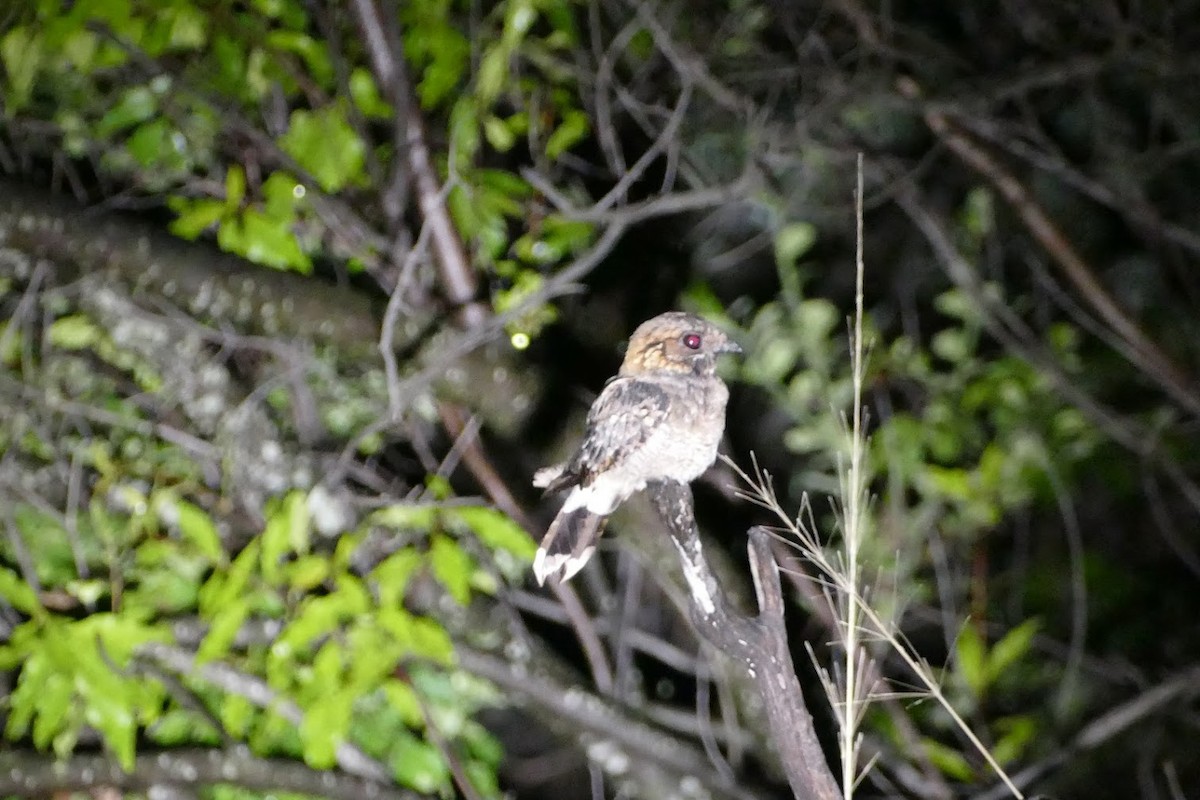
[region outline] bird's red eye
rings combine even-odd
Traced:
[[[682,338],[682,342],[688,349],[696,350],[700,348],[702,343],[702,339],[700,335],[693,333],[687,333]]]

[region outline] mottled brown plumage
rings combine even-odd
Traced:
[[[715,372],[717,354],[741,351],[722,331],[696,315],[670,311],[645,322],[634,332],[618,375],[611,379],[588,412],[585,437],[568,463],[539,471],[534,483],[551,491],[572,490],[544,538],[533,566],[539,583],[560,572],[562,581],[570,578],[589,560],[607,517],[620,503],[655,479],[689,482],[699,476],[713,463],[724,427],[728,390]]]

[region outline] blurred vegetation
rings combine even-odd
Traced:
[[[739,464],[762,463],[789,508],[804,509],[835,551],[841,522],[832,510],[852,393],[846,319],[853,302],[855,156],[865,154],[871,522],[862,556],[873,602],[939,674],[954,705],[1028,791],[1054,796],[1187,796],[1200,790],[1196,722],[1186,703],[1200,688],[1193,586],[1200,575],[1200,391],[1196,109],[1193,2],[1138,6],[820,2],[576,0],[251,0],[40,0],[0,5],[0,660],[1,792],[18,797],[89,788],[83,760],[97,753],[122,767],[114,788],[137,794],[501,797],[783,797],[786,789],[746,678],[699,645],[681,602],[683,579],[648,510],[634,502],[616,518],[598,564],[557,594],[532,591],[526,567],[552,507],[529,488],[530,475],[574,443],[588,398],[617,367],[620,340],[642,319],[673,306],[699,310],[736,333],[748,355],[726,372],[733,389],[726,449]],[[865,731],[873,766],[857,795],[896,797],[1004,796],[943,710],[913,694],[902,664],[871,644],[882,683]],[[700,483],[697,513],[732,595],[747,594],[742,531],[770,519],[728,490],[735,478],[721,467]],[[804,563],[783,560],[792,575],[794,648],[830,665],[837,624]],[[808,668],[809,704],[834,748],[833,718]],[[175,754],[191,766],[163,778],[141,754]],[[277,768],[277,785],[250,776],[249,764]],[[208,774],[196,752],[219,754],[225,771]],[[57,779],[34,780],[55,759]]]

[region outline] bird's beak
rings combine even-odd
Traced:
[[[718,348],[718,352],[736,354],[743,354],[744,352],[743,348],[735,342],[731,340],[725,340],[727,341]]]

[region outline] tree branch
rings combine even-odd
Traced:
[[[244,698],[257,707],[270,710],[298,727],[303,719],[303,711],[294,703],[280,696],[263,680],[256,676],[240,672],[225,663],[214,661],[197,664],[193,653],[180,647],[151,642],[139,648],[139,656],[152,660],[163,668],[184,676],[194,678]],[[347,772],[374,782],[385,782],[389,780],[389,771],[387,767],[350,742],[343,742],[336,747],[335,756],[338,766]]]
[[[1065,764],[1069,764],[1078,755],[1101,746],[1122,734],[1146,717],[1158,712],[1175,701],[1194,696],[1200,691],[1200,667],[1192,666],[1168,680],[1112,708],[1083,727],[1072,741],[1040,761],[1032,764],[1013,777],[1014,782],[1021,787],[1027,786]],[[1007,786],[1001,784],[974,796],[974,800],[1000,800],[1011,795]]]
[[[1200,415],[1200,392],[1194,379],[1167,355],[1111,295],[1055,222],[1047,215],[1021,182],[997,160],[962,131],[949,116],[928,104],[923,111],[926,124],[957,157],[983,175],[1017,213],[1031,235],[1046,251],[1101,319],[1118,335],[1123,346],[1118,348],[1131,364],[1138,367],[1178,404],[1193,414]],[[921,97],[920,89],[913,80],[899,82],[900,92],[913,101]]]
[[[503,656],[493,655],[456,641],[455,650],[459,665],[466,671],[491,681],[504,689],[517,702],[536,712],[548,722],[567,723],[600,740],[611,742],[618,752],[626,753],[640,761],[652,763],[677,776],[686,775],[696,777],[714,796],[740,800],[758,800],[764,796],[747,785],[730,783],[706,762],[704,754],[675,734],[664,732],[638,718],[633,712],[615,701],[556,680],[534,661],[513,663]]]
[[[339,800],[417,800],[418,795],[381,783],[327,770],[315,770],[292,760],[255,758],[244,746],[226,750],[193,748],[143,754],[136,757],[132,771],[126,773],[114,758],[101,755],[78,755],[62,760],[31,751],[10,750],[0,753],[0,796],[43,797],[62,792],[85,791],[103,786],[125,791],[145,792],[155,786],[205,786],[215,784],[230,784],[257,791],[287,791]]]
[[[443,188],[436,172],[403,53],[401,34],[394,14],[383,14],[374,0],[355,0],[352,5],[355,17],[363,37],[375,77],[397,112],[397,136],[403,130],[403,143],[424,226],[429,226],[435,261],[447,299],[457,310],[463,327],[470,328],[481,324],[487,311],[477,299],[479,288],[478,275],[471,263],[462,240],[450,216],[443,197]]]
[[[733,609],[708,566],[699,540],[690,487],[674,482],[658,482],[650,488],[650,498],[666,526],[679,553],[692,600],[692,618],[700,635],[735,661],[742,664],[756,683],[765,705],[772,737],[796,798],[837,799],[842,795],[825,759],[795,671],[787,638],[778,566],[771,552],[769,533],[757,526],[749,531],[749,556],[760,612],[755,618]]]

